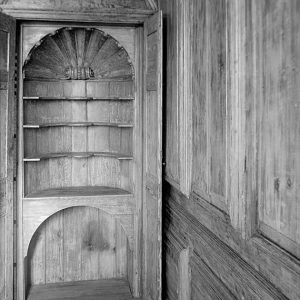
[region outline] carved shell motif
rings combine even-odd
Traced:
[[[133,67],[128,54],[124,48],[120,46],[114,38],[97,29],[81,28],[62,28],[53,33],[46,36],[35,45],[24,64],[25,78],[30,79],[38,78],[47,79],[68,79],[77,80],[100,79],[126,79],[133,78],[134,74]]]

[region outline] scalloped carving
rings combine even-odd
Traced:
[[[127,52],[114,38],[100,30],[88,28],[62,28],[52,33],[47,35],[36,44],[30,52],[24,64],[25,78],[30,79],[36,78],[49,79],[81,80],[98,79],[130,79],[134,77],[134,69]]]

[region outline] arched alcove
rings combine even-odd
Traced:
[[[24,193],[31,198],[46,190],[79,187],[83,187],[87,192],[87,187],[98,187],[107,186],[120,191],[132,192],[132,164],[134,149],[133,143],[135,86],[134,81],[134,68],[130,58],[124,47],[120,45],[116,39],[103,31],[94,28],[64,27],[42,38],[31,50],[24,64],[24,110],[24,161],[26,162],[24,170]]]
[[[97,208],[85,207],[71,207],[54,213],[40,225],[33,235],[28,249],[27,258],[27,277],[29,285],[85,280],[97,280],[111,278],[126,278],[127,266],[128,239],[122,225],[122,221],[117,217]]]
[[[21,106],[23,129],[21,137],[24,144],[23,165],[23,256],[26,262],[28,286],[41,284],[74,281],[97,280],[112,278],[127,278],[133,283],[133,265],[133,216],[135,211],[134,190],[134,142],[136,99],[134,68],[127,51],[116,39],[102,31],[94,28],[64,27],[42,38],[31,50],[23,66],[24,79],[23,84],[23,102]]]
[[[26,256],[32,238],[36,231],[48,220],[54,215],[71,207],[88,207],[92,209],[98,209],[109,215],[113,216],[119,220],[128,239],[130,248],[132,248],[133,238],[133,229],[132,216],[134,207],[131,202],[131,196],[129,195],[119,198],[109,195],[98,197],[99,198],[89,198],[87,202],[83,199],[69,198],[57,200],[49,198],[41,201],[37,200],[27,201],[24,207],[24,213],[26,217],[24,221],[24,225],[26,229],[24,233],[23,244],[24,256]]]
[[[134,76],[134,69],[127,51],[113,37],[98,29],[88,28],[71,28],[65,27],[43,37],[31,50],[24,64],[25,78],[62,79],[84,80],[89,79],[132,79]]]

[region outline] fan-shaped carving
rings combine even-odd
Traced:
[[[88,79],[119,78],[133,78],[133,67],[130,61],[128,54],[124,48],[120,46],[114,38],[97,29],[79,28],[62,28],[53,33],[46,36],[36,44],[29,54],[24,66],[25,78],[63,79],[80,79],[84,80]]]

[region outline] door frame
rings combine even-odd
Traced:
[[[16,23],[14,19],[9,16],[3,15],[0,11],[0,30],[6,34],[7,42],[6,48],[7,62],[0,74],[0,86],[1,100],[0,105],[1,117],[0,153],[1,151],[0,164],[0,225],[5,233],[0,232],[1,239],[0,244],[0,256],[2,272],[0,276],[3,281],[1,284],[0,297],[4,297],[4,299],[13,299],[14,267],[14,236],[13,234],[15,229],[14,216],[15,198],[14,181],[16,174],[16,149],[15,145],[16,139],[16,105],[15,88],[14,84],[15,80],[15,52],[16,30]]]

